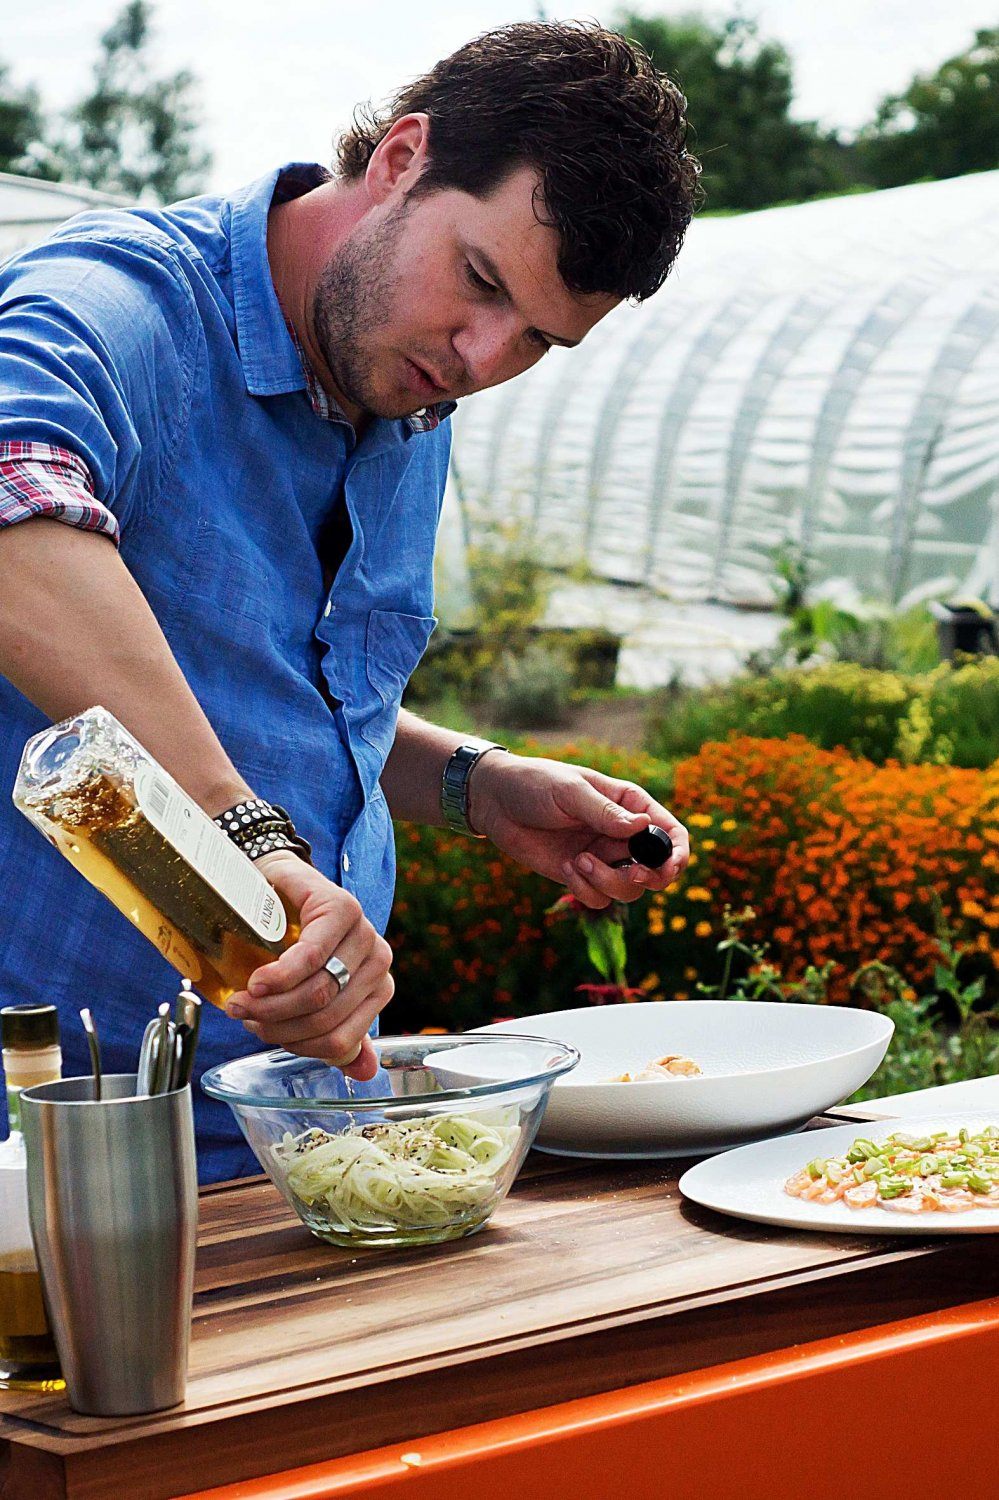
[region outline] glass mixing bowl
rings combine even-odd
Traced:
[[[485,1223],[512,1183],[537,1132],[553,1082],[576,1066],[580,1054],[570,1045],[525,1036],[461,1034],[373,1038],[380,1065],[374,1080],[358,1084],[327,1063],[277,1050],[233,1060],[206,1072],[201,1082],[206,1093],[229,1104],[258,1161],[305,1224],[318,1238],[347,1247],[434,1243],[471,1234]]]

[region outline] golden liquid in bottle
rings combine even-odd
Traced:
[[[0,1387],[58,1391],[65,1386],[59,1370],[56,1349],[49,1329],[38,1270],[22,1270],[23,1256],[0,1257]]]
[[[187,977],[205,998],[222,1009],[230,995],[243,989],[253,970],[277,957],[299,937],[299,928],[287,906],[288,927],[280,941],[263,940],[202,875],[192,867],[137,807],[133,792],[105,771],[96,769],[90,778],[46,800],[36,793],[31,799],[32,809],[44,818],[46,831],[73,865],[123,912],[181,974]]]

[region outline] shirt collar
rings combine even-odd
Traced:
[[[231,243],[234,305],[239,351],[249,394],[263,396],[306,390],[315,413],[327,420],[347,421],[342,409],[322,389],[290,325],[287,324],[274,287],[267,252],[267,215],[273,201],[287,201],[329,180],[330,172],[315,163],[291,163],[275,170],[236,193],[231,200]],[[401,420],[406,435],[434,430],[457,407],[454,401],[441,401]]]
[[[239,352],[249,394],[260,396],[282,394],[306,387],[301,362],[286,329],[284,317],[272,280],[267,251],[267,215],[280,183],[285,198],[303,192],[327,179],[329,174],[317,165],[295,163],[277,169],[233,195],[230,229],[235,317]]]

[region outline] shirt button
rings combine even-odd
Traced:
[[[330,601],[327,601],[323,611],[324,618],[328,618],[331,613],[332,609],[332,605]]]
[[[345,872],[349,872],[351,865],[350,859],[348,854],[345,851],[342,857],[342,865]]]

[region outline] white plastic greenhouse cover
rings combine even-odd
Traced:
[[[71,215],[100,203],[114,203],[122,201],[105,193],[82,187],[44,181],[0,172],[0,261],[22,248],[41,239]]]
[[[698,219],[664,288],[640,308],[621,307],[597,326],[577,351],[554,351],[522,378],[463,402],[456,417],[454,479],[470,537],[490,518],[534,523],[554,558],[679,599],[761,604],[772,602],[773,551],[788,538],[802,542],[831,593],[895,603],[956,587],[987,596],[996,592],[999,543],[999,178],[998,171],[731,217]]]

